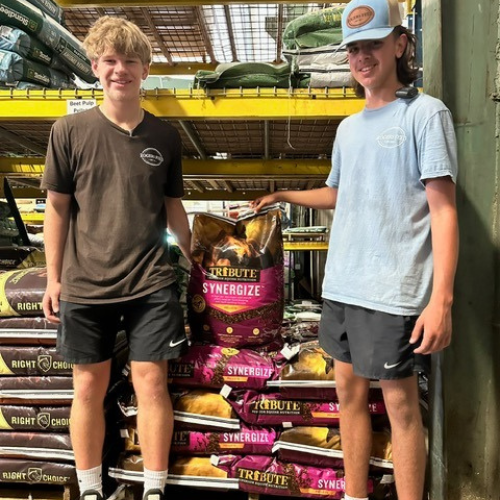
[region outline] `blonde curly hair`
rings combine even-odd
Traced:
[[[136,24],[124,19],[110,16],[102,16],[93,24],[83,42],[83,47],[89,59],[95,61],[106,52],[106,50],[111,49],[121,54],[138,56],[143,64],[151,64],[152,52],[152,47],[147,37]]]

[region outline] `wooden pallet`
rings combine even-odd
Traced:
[[[77,485],[68,485],[64,486],[52,485],[34,485],[7,483],[0,482],[0,500],[73,500],[78,499],[79,495]]]

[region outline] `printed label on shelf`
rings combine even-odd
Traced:
[[[94,107],[97,105],[97,101],[94,99],[71,99],[67,101],[67,114],[75,114],[80,112],[85,111]]]

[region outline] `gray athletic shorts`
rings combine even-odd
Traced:
[[[408,377],[417,372],[429,374],[430,370],[431,355],[420,355],[413,352],[421,343],[410,344],[409,339],[418,316],[399,316],[372,310],[324,299],[319,332],[319,341],[322,348],[335,359],[339,361],[352,364],[354,373],[359,376],[371,379],[400,379]]]
[[[98,363],[112,358],[117,332],[125,330],[129,347],[129,359],[133,361],[156,361],[176,358],[187,352],[188,344],[184,326],[184,314],[178,299],[176,285],[172,285],[146,296],[123,302],[107,304],[80,304],[64,301],[60,301],[60,315],[61,323],[58,328],[57,349],[67,362],[78,364]]]

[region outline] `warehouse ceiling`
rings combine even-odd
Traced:
[[[206,198],[248,199],[262,193],[282,189],[302,189],[322,186],[327,173],[335,131],[344,114],[333,116],[304,112],[300,115],[291,113],[290,117],[273,116],[275,101],[269,99],[267,117],[261,113],[251,114],[252,100],[247,100],[249,111],[236,118],[215,112],[194,118],[188,115],[180,119],[165,115],[160,117],[171,122],[180,132],[183,144],[183,154],[186,161],[199,161],[205,168],[194,168],[186,177],[186,188],[191,199]],[[276,3],[272,4],[225,2],[222,6],[210,1],[203,2],[187,1],[185,6],[178,1],[107,1],[59,0],[65,11],[64,25],[81,41],[95,20],[104,15],[123,17],[137,23],[150,39],[154,54],[151,73],[158,78],[152,83],[183,84],[199,69],[212,70],[220,63],[243,62],[280,63],[284,61],[282,53],[282,34],[287,24],[297,17],[316,10],[340,5],[336,3]],[[38,164],[43,158],[54,118],[34,112],[22,112],[14,117],[0,112],[0,172],[12,178],[20,196],[31,193],[26,187],[31,187],[41,175],[37,172],[27,175],[25,170],[5,169],[1,159],[26,158]],[[310,161],[318,162],[315,176],[307,167]],[[234,172],[221,168],[222,162],[232,162]],[[275,169],[270,174],[263,172],[264,163]],[[216,99],[225,99],[219,90]],[[258,88],[253,94],[261,97]],[[329,91],[322,89],[323,95]]]

